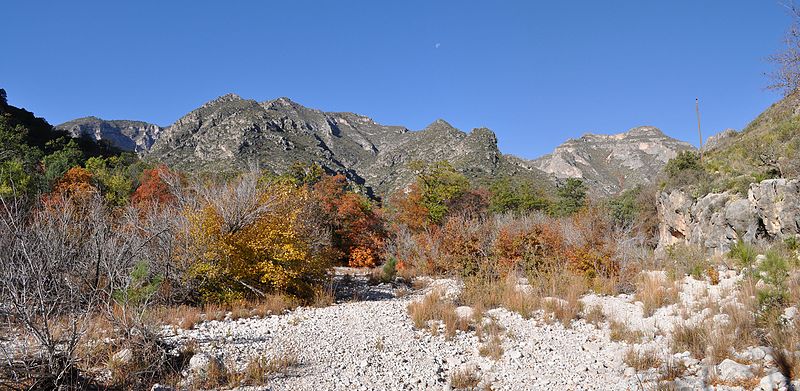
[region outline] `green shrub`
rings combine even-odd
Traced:
[[[753,264],[757,255],[757,252],[754,246],[746,243],[740,239],[737,243],[733,245],[728,253],[728,257],[733,260],[737,262],[740,267],[751,267]]]
[[[381,279],[382,282],[389,282],[393,281],[397,273],[396,267],[397,261],[395,257],[390,257],[384,264],[382,268]]]

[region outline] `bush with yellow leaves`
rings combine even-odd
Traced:
[[[185,211],[188,223],[188,276],[195,281],[205,301],[228,301],[275,292],[287,293],[305,299],[313,297],[314,287],[323,285],[332,256],[329,234],[318,219],[319,213],[306,187],[297,187],[290,183],[260,178],[254,173],[247,173],[237,180],[221,185],[206,185],[197,191],[196,201]]]

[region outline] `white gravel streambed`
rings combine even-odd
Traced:
[[[478,351],[481,344],[474,332],[460,332],[448,341],[444,335],[433,336],[428,330],[415,330],[407,312],[407,305],[434,289],[430,287],[423,292],[400,298],[388,298],[383,300],[346,302],[322,308],[300,308],[286,315],[246,319],[204,322],[191,330],[181,330],[169,339],[187,340],[194,339],[198,344],[198,350],[219,358],[222,362],[243,367],[251,357],[272,357],[289,354],[297,357],[299,363],[282,374],[275,376],[267,386],[247,388],[253,390],[435,390],[450,389],[450,376],[455,371],[472,367],[481,379],[481,384],[496,390],[622,390],[639,388],[635,375],[622,362],[625,346],[608,341],[608,330],[600,330],[581,321],[575,321],[569,330],[558,324],[546,324],[539,315],[527,320],[502,308],[489,311],[484,315],[496,319],[505,329],[503,340],[504,355],[498,360],[482,357]],[[432,285],[446,287],[451,295],[459,286],[451,280],[438,280]],[[392,290],[388,284],[369,289]]]

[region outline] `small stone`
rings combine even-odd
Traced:
[[[459,319],[470,319],[473,317],[474,313],[474,309],[468,306],[458,306],[460,307],[456,307],[455,312]]]
[[[788,322],[790,322],[794,320],[797,315],[798,311],[797,307],[792,306],[791,307],[787,307],[784,311],[782,317]]]
[[[512,359],[519,359],[523,356],[521,352],[517,350],[512,350],[508,352],[508,356]]]
[[[118,364],[124,365],[130,363],[133,357],[133,353],[132,353],[131,349],[126,348],[115,353],[112,357],[112,361]]]

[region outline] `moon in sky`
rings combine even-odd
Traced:
[[[437,49],[442,45],[439,43],[437,43],[434,45],[435,49]]]

